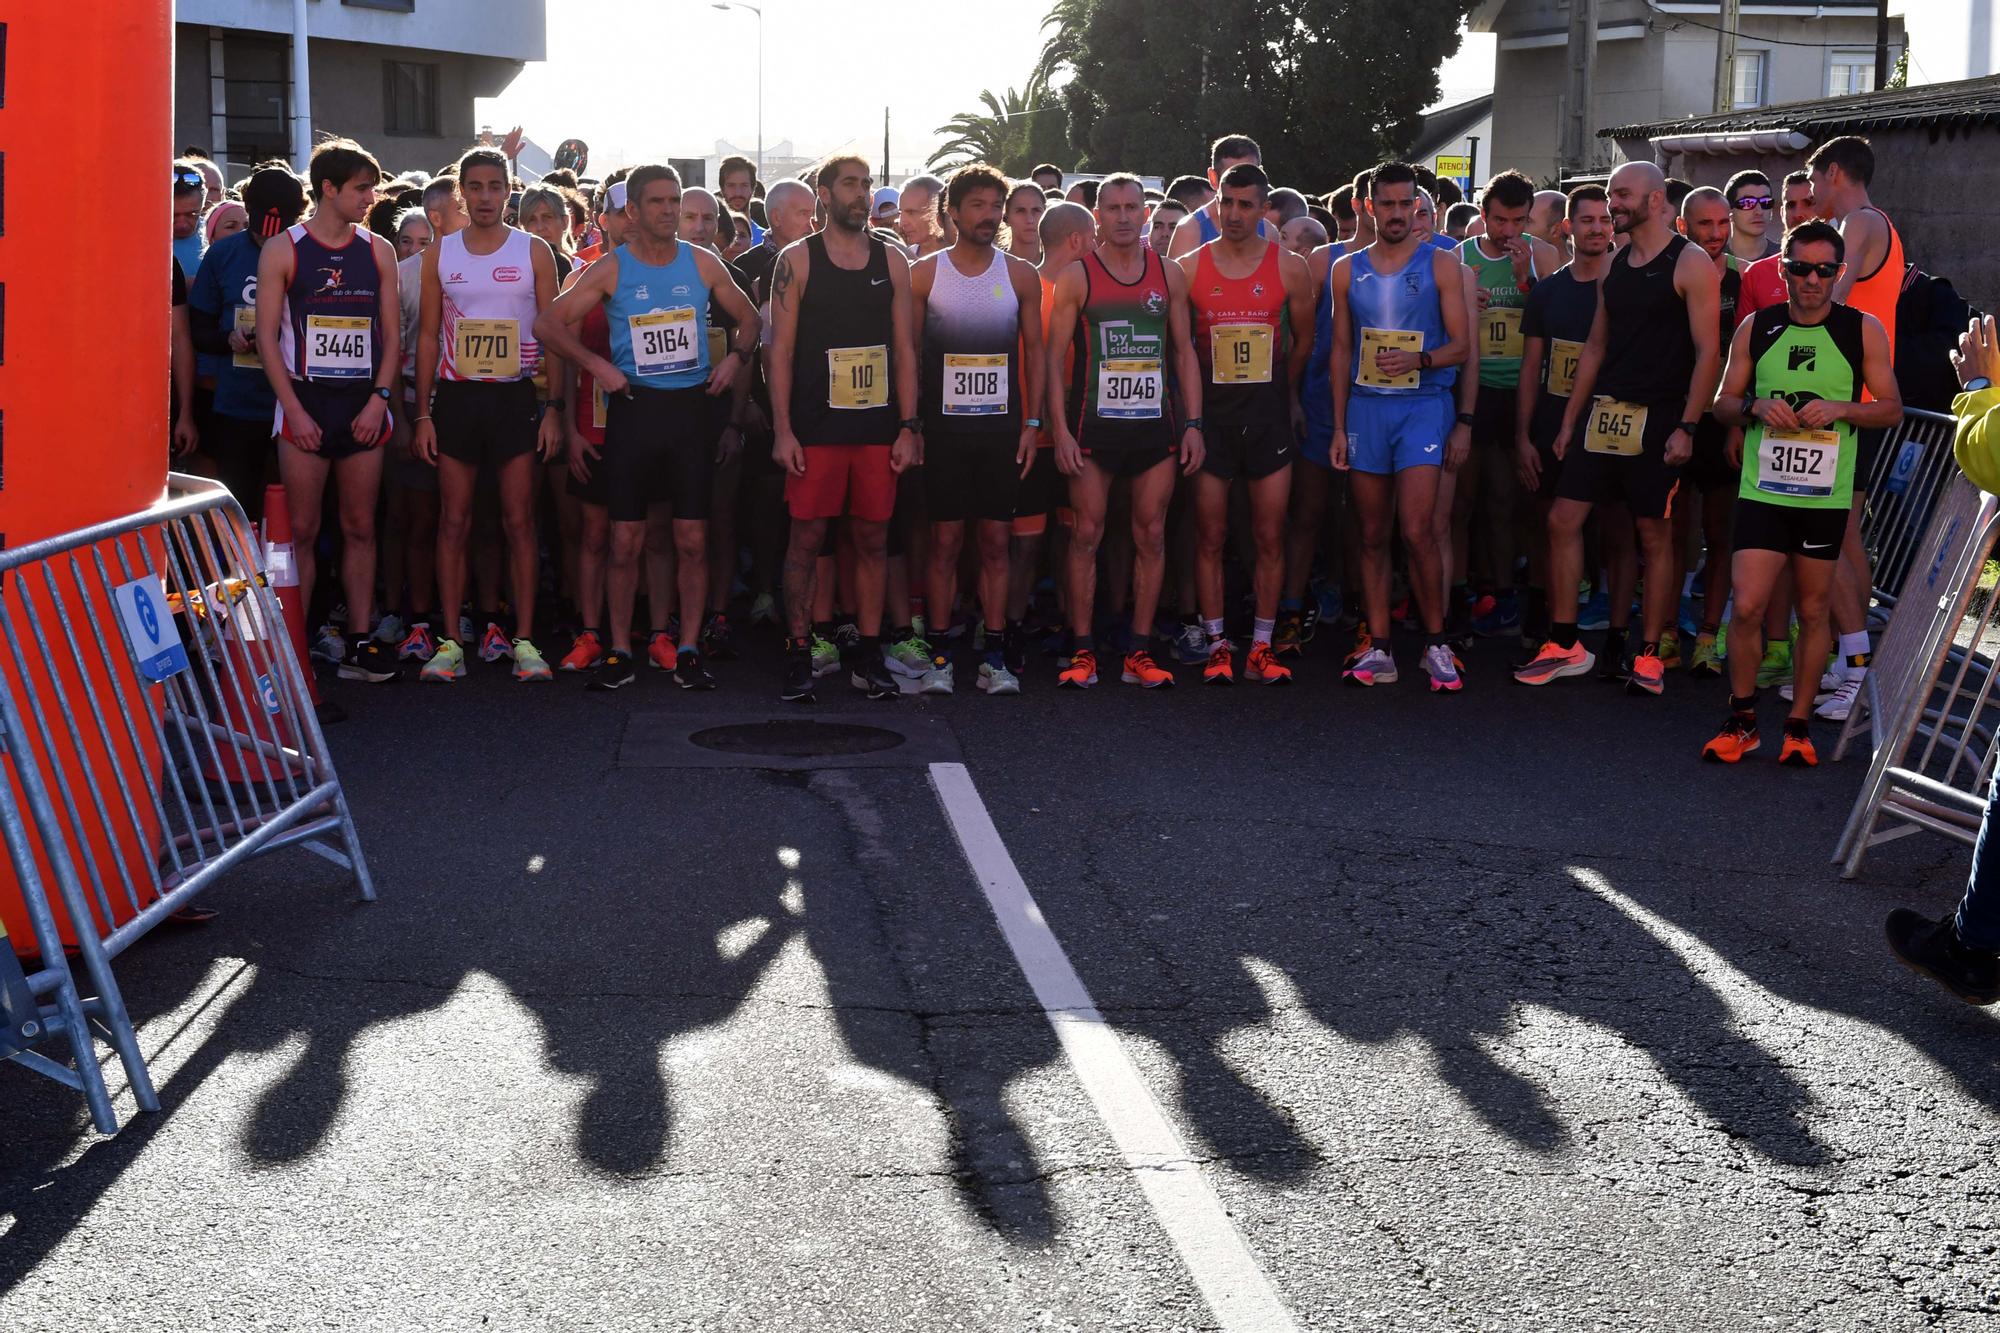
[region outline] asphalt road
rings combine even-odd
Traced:
[[[689,697],[656,673],[617,697],[513,685],[494,667],[453,688],[333,686],[353,717],[330,732],[382,896],[363,906],[333,867],[297,850],[257,861],[212,892],[216,923],[150,938],[118,967],[167,1108],[100,1139],[69,1092],[0,1066],[0,1329],[1240,1329],[1190,1274],[1187,1218],[1157,1212],[1012,954],[936,793],[928,763],[962,761],[1025,884],[1145,1089],[1110,1117],[1162,1114],[1187,1154],[1178,1169],[1228,1211],[1217,1242],[1238,1247],[1300,1329],[1974,1329],[2000,1314],[2000,1075],[1992,1023],[1898,968],[1878,934],[1890,906],[1947,907],[1966,857],[1929,837],[1892,844],[1847,883],[1826,862],[1861,775],[1856,762],[1800,773],[1759,757],[1728,771],[1696,761],[1722,709],[1722,686],[1674,679],[1664,700],[1632,699],[1590,680],[1531,692],[1502,682],[1503,649],[1482,645],[1463,696],[1338,688],[1333,644],[1321,641],[1292,689],[1056,692],[1043,665],[1022,697],[867,701],[834,689],[809,713],[777,703],[775,653],[717,668],[723,690]],[[686,745],[690,731],[797,715],[898,730],[906,741],[853,762],[772,767]]]

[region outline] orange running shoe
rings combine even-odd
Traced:
[[[1645,692],[1656,696],[1663,694],[1665,665],[1660,656],[1643,652],[1634,659],[1627,685],[1628,692]]]
[[[1171,687],[1176,683],[1172,672],[1159,666],[1148,652],[1141,650],[1126,655],[1123,661],[1121,680],[1127,684],[1135,684],[1147,689]]]
[[[1271,644],[1267,642],[1255,642],[1252,646],[1246,662],[1245,679],[1250,682],[1278,685],[1291,683],[1293,676],[1292,669],[1279,662]]]
[[[1204,682],[1211,685],[1229,685],[1234,683],[1233,646],[1227,639],[1218,639],[1211,647],[1209,657],[1203,672]]]
[[[603,656],[603,647],[596,631],[585,629],[578,634],[570,649],[560,661],[559,670],[565,672],[586,672],[596,666]]]
[[[1098,679],[1097,667],[1094,651],[1086,648],[1077,650],[1072,653],[1069,666],[1058,675],[1058,688],[1083,689],[1096,685]]]
[[[1365,628],[1357,629],[1354,645],[1343,661],[1343,672],[1353,668],[1357,662],[1373,648],[1372,636]]]
[[[1788,730],[1783,739],[1778,761],[1781,766],[1816,767],[1818,763],[1817,752],[1809,735],[1793,735]]]
[[[1718,734],[1703,746],[1702,757],[1705,761],[1733,764],[1760,748],[1755,716],[1732,713]]]
[[[666,631],[654,631],[650,637],[647,650],[647,655],[650,665],[655,669],[671,672],[677,668],[677,647],[674,637]]]

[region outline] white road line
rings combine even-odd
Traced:
[[[1103,1018],[1025,885],[963,763],[933,763],[928,769],[945,813],[1013,953],[1057,1035],[1076,1074],[1222,1330],[1282,1333],[1297,1326],[1175,1129],[1170,1124],[1112,1028]]]

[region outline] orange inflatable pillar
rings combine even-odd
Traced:
[[[169,424],[172,4],[169,0],[73,0],[59,5],[9,6],[0,15],[0,546],[12,547],[144,509],[164,494]],[[28,696],[40,701],[55,737],[54,753],[32,743],[44,777],[72,785],[113,906],[129,914],[108,856],[113,843],[123,848],[136,884],[146,884],[145,864],[157,855],[161,832],[141,801],[141,828],[133,828],[114,798],[112,827],[98,826],[84,793],[86,768],[115,796],[109,762],[160,770],[157,749],[134,755],[116,726],[118,755],[105,751],[83,708],[81,754],[71,745],[56,706],[55,683],[40,662],[23,612],[24,583],[51,641],[55,675],[79,709],[86,674],[112,709],[107,672],[117,672],[136,703],[140,688],[123,642],[107,643],[87,662],[68,659],[41,570],[31,567],[8,576],[0,590],[30,666],[24,679],[8,646],[0,646],[0,667],[35,732]],[[25,949],[34,941],[11,866],[0,852],[0,916],[15,947]],[[123,204],[80,210],[62,201],[81,178],[117,179]],[[89,594],[104,625],[118,624],[115,608],[68,579],[66,560],[56,581],[74,616]],[[63,915],[44,864],[51,906]]]

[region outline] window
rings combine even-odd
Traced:
[[[289,155],[290,77],[287,43],[231,32],[222,41],[223,91],[229,164],[246,165]]]
[[[406,13],[413,13],[415,9],[415,0],[342,0],[342,3],[350,7],[356,7]]]
[[[385,65],[385,133],[436,136],[439,132],[439,65],[386,60]]]
[[[1874,92],[1876,65],[1873,51],[1834,51],[1830,56],[1827,96],[1844,96]]]
[[[1740,49],[1735,56],[1732,107],[1738,109],[1757,107],[1764,103],[1766,52]]]

